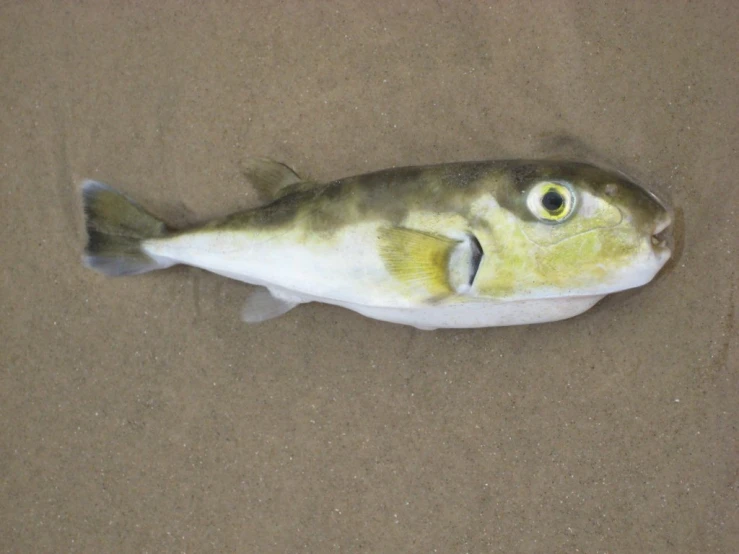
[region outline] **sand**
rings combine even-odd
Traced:
[[[644,552],[727,553],[739,551],[737,415],[737,193],[739,121],[739,4],[732,2],[371,2],[26,2],[5,2],[0,9],[0,135],[2,291],[0,298],[0,549],[4,552],[543,552]],[[176,225],[199,221],[259,202],[242,173],[245,160],[263,154],[286,162],[311,178],[326,180],[391,166],[491,158],[548,156],[561,151],[596,158],[630,172],[672,200],[677,212],[678,253],[664,273],[648,287],[610,297],[584,315],[562,323],[512,328],[428,332],[377,322],[338,308],[308,304],[262,326],[244,326],[238,314],[250,287],[191,268],[177,268],[136,278],[104,279],[79,264],[84,238],[77,187],[87,177],[118,186]]]

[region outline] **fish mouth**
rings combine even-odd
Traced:
[[[658,222],[651,234],[651,240],[652,248],[659,257],[665,257],[665,263],[672,253],[673,241],[672,218],[668,213],[665,218]]]
[[[651,243],[656,252],[661,252],[668,251],[668,259],[674,245],[672,225],[674,219],[673,215],[674,213],[670,205],[661,198],[657,196],[654,192],[644,189],[647,194],[661,209],[661,217],[656,224],[651,234]]]

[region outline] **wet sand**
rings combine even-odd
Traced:
[[[739,127],[738,4],[730,2],[612,3],[611,7],[576,1],[496,4],[437,2],[242,3],[50,2],[6,2],[0,8],[2,281],[0,335],[0,549],[4,552],[638,552],[730,553],[739,551],[737,412],[737,191]],[[241,170],[251,156],[271,156],[320,181],[392,166],[558,153],[594,158],[630,172],[671,199],[677,212],[678,256],[657,280],[643,289],[611,296],[588,313],[566,322],[528,327],[428,332],[373,321],[339,308],[310,304],[261,326],[245,326],[238,317],[249,287],[198,270],[181,267],[135,278],[105,279],[79,264],[84,239],[77,188],[83,178],[101,179],[125,191],[176,225],[202,220],[259,202]]]

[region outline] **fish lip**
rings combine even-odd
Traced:
[[[651,234],[651,242],[653,249],[657,252],[662,252],[667,251],[670,253],[672,252],[673,232],[672,226],[673,218],[671,214],[667,212],[665,217],[659,221],[657,223]]]
[[[642,189],[651,200],[658,204],[663,211],[663,215],[656,225],[652,233],[653,237],[661,234],[671,226],[675,218],[674,210],[671,205],[662,197],[658,195],[652,190],[642,187]]]
[[[657,236],[662,234],[669,229],[672,224],[672,218],[669,213],[665,218],[658,222],[652,232],[652,236]]]

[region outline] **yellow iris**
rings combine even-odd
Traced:
[[[564,221],[573,213],[575,206],[575,196],[570,187],[564,184],[553,182],[542,182],[535,185],[530,191],[527,198],[527,205],[532,214],[542,222],[551,223],[558,223]]]

